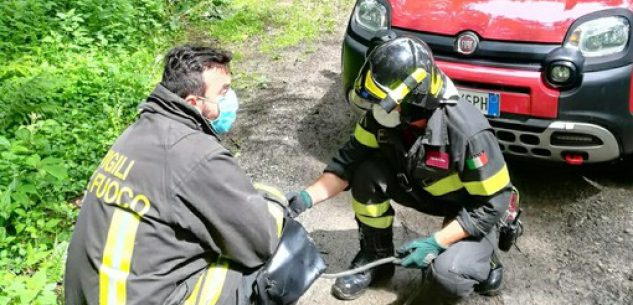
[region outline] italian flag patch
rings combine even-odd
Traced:
[[[488,163],[488,158],[486,153],[482,151],[482,152],[474,156],[473,158],[466,161],[467,168],[471,170],[474,170],[482,167]]]

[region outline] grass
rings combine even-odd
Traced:
[[[0,113],[0,305],[29,304],[53,304],[61,302],[60,288],[64,267],[64,257],[77,210],[70,202],[80,197],[91,174],[113,141],[136,118],[137,108],[159,80],[162,69],[162,57],[169,48],[182,43],[217,43],[234,53],[235,87],[243,89],[268,88],[269,76],[239,69],[241,63],[265,59],[278,60],[286,49],[301,46],[304,51],[311,52],[319,36],[334,31],[338,12],[350,10],[353,0],[260,1],[252,0],[112,0],[106,2],[95,0],[5,0],[0,2],[0,69],[0,102],[5,106]]]
[[[240,48],[241,46],[254,44],[258,45],[258,50],[270,55],[284,48],[312,42],[322,34],[333,31],[336,23],[336,12],[349,6],[352,0],[344,1],[329,0],[319,1],[269,1],[247,0],[234,0],[230,7],[223,11],[220,19],[211,22],[199,24],[196,31],[205,31],[210,36],[229,46]],[[200,11],[199,15],[205,15],[204,11]]]
[[[197,41],[205,43],[218,43],[234,53],[234,63],[244,62],[262,56],[266,57],[272,60],[280,60],[283,49],[301,46],[306,53],[311,53],[315,51],[314,42],[323,35],[333,32],[337,23],[338,13],[342,11],[347,15],[355,0],[327,0],[319,1],[313,0],[307,1],[291,0],[271,1],[247,0],[219,1],[225,4],[214,8],[212,4],[219,0],[207,0],[184,6],[172,16],[172,23],[186,29],[185,35],[173,38],[174,42],[181,43],[191,41]],[[244,71],[235,71],[234,87],[242,89],[249,88],[267,88],[267,77],[256,72]]]

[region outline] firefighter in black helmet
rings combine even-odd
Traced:
[[[516,215],[515,210],[508,210],[514,192],[503,156],[489,124],[480,112],[466,101],[461,101],[457,91],[449,78],[436,66],[430,49],[424,42],[415,38],[399,37],[380,44],[370,51],[355,83],[355,94],[373,104],[372,108],[359,121],[352,137],[337,153],[317,181],[302,191],[287,194],[291,208],[296,215],[348,188],[351,190],[356,220],[359,226],[360,250],[352,262],[352,268],[394,254],[392,231],[394,211],[390,204],[391,200],[428,214],[444,217],[443,226],[433,234],[408,242],[397,252],[403,257],[402,266],[423,268],[424,278],[423,292],[426,303],[443,303],[461,299],[474,291],[484,294],[493,294],[499,291],[502,278],[502,267],[494,253],[497,240],[496,224]],[[377,280],[394,274],[394,265],[384,265],[363,273],[339,278],[331,289],[335,297],[342,299],[355,299]]]

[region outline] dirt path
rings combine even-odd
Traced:
[[[500,254],[506,267],[505,289],[502,295],[492,298],[475,296],[463,304],[633,304],[633,178],[614,177],[612,172],[606,170],[581,172],[510,163],[512,179],[521,191],[526,233],[519,242],[521,253],[516,250]],[[236,129],[225,142],[235,150],[240,163],[254,180],[271,184],[286,190],[299,190],[317,177],[336,148],[348,138],[354,121],[340,91],[340,48],[348,12],[341,12],[339,31],[322,37],[316,45],[316,51],[306,54],[306,47],[285,51],[276,62],[263,58],[241,63],[240,69],[267,75],[267,88],[241,91],[242,104]],[[331,272],[342,271],[358,249],[356,231],[347,193],[328,201],[299,217],[323,251]],[[413,270],[398,269],[397,274],[388,284],[370,291],[358,300],[347,302],[335,300],[328,292],[333,281],[320,279],[299,303],[303,305],[368,304],[402,304],[415,288],[419,274]],[[433,232],[441,224],[439,219],[424,216],[405,208],[396,208],[395,242],[398,246],[408,239]],[[422,297],[413,304],[424,304]]]

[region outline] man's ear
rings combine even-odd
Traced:
[[[193,95],[189,95],[185,97],[184,101],[188,104],[194,107],[196,107],[197,103],[197,98]]]

